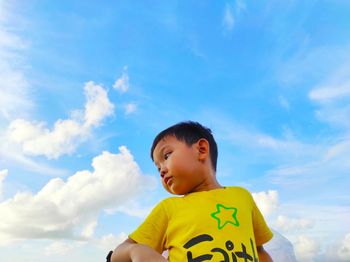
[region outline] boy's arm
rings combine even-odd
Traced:
[[[167,260],[160,254],[151,248],[146,245],[136,243],[135,241],[129,238],[126,240],[115,249],[111,257],[111,262],[142,262],[140,261],[146,262],[150,261],[149,262],[153,261],[158,262],[166,262]]]
[[[257,246],[258,255],[259,259],[260,262],[273,262],[272,258],[270,256],[267,251],[262,247],[264,246]]]

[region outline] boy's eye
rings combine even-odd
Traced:
[[[166,161],[169,157],[171,153],[172,152],[167,152],[169,153],[164,154],[164,158]]]

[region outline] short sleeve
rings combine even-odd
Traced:
[[[164,250],[164,246],[166,238],[166,231],[168,222],[167,215],[163,202],[160,202],[151,212],[141,225],[132,233],[128,237],[132,239],[137,243],[144,244],[149,246],[161,254]]]
[[[256,246],[260,246],[267,242],[273,237],[273,233],[272,232],[267,225],[265,220],[263,216],[257,206],[254,200],[251,195],[251,199],[253,208],[253,223]]]

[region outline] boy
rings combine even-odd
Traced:
[[[169,198],[162,201],[155,207],[143,223],[120,245],[114,251],[111,258],[111,262],[138,261],[157,261],[161,262],[170,261],[180,262],[221,261],[227,262],[252,261],[268,262],[272,260],[262,245],[272,239],[272,234],[249,192],[239,187],[221,187],[216,178],[217,146],[210,130],[196,122],[181,122],[162,131],[154,140],[151,150],[151,157],[159,171],[163,186],[169,193],[183,196]],[[168,261],[161,254],[165,250],[169,251]]]

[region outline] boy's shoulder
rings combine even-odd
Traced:
[[[246,188],[239,186],[226,186],[225,188],[232,192],[238,193],[251,195],[250,190],[249,192]]]

